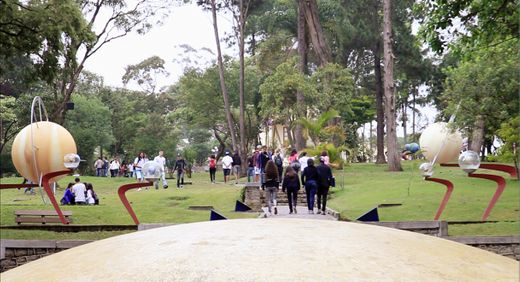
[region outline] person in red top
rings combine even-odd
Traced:
[[[216,160],[215,155],[211,155],[208,160],[209,164],[209,168],[210,178],[211,183],[213,184],[215,183],[216,167]]]

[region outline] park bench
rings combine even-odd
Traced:
[[[56,211],[44,210],[19,210],[15,211],[15,220],[17,224],[26,223],[39,223],[43,224],[50,223],[61,223],[60,219]],[[70,222],[72,222],[72,211],[62,211],[65,218]]]

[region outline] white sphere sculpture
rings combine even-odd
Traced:
[[[459,167],[464,171],[468,173],[472,173],[478,169],[480,165],[480,157],[477,152],[471,151],[466,151],[461,154],[460,155],[458,161]]]
[[[450,129],[447,123],[439,122],[431,125],[426,128],[421,135],[420,140],[419,140],[423,155],[430,161],[432,161],[438,153],[436,161],[438,163],[445,163],[456,159],[460,152],[462,145],[462,138],[459,131]]]
[[[162,173],[162,166],[158,163],[154,161],[147,161],[143,166],[142,170],[144,179],[148,180],[149,181],[154,181],[160,178]]]

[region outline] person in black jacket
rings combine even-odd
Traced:
[[[314,207],[315,195],[317,191],[319,178],[320,179],[318,170],[314,165],[314,160],[310,157],[307,162],[307,167],[303,171],[301,177],[302,184],[305,186],[307,201],[309,215],[314,213]]]
[[[282,191],[287,193],[288,203],[290,211],[290,214],[297,213],[296,207],[297,203],[297,195],[300,188],[300,181],[297,172],[290,166],[288,166],[285,172],[283,179],[282,187]]]
[[[321,214],[326,215],[326,203],[330,185],[333,177],[332,172],[329,166],[325,164],[325,158],[320,157],[320,164],[317,168],[319,176],[318,186],[317,197],[318,214],[323,213]]]
[[[266,197],[268,204],[268,211],[270,215],[272,210],[274,204],[274,212],[275,216],[278,213],[277,208],[277,202],[276,198],[279,187],[278,171],[276,166],[272,160],[270,160],[266,163],[265,172],[265,180],[264,185],[266,192]]]
[[[241,171],[241,166],[242,162],[238,151],[237,149],[232,157],[233,161],[233,172],[235,176],[235,184],[238,184],[238,181],[240,177]]]

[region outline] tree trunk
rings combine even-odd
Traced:
[[[413,102],[412,120],[412,135],[413,141],[416,141],[416,135],[415,137],[416,131],[415,133],[416,117],[416,97],[418,90],[418,86],[414,87],[412,94]]]
[[[303,3],[304,10],[304,14],[312,44],[315,52],[319,60],[320,66],[324,66],[331,61],[331,54],[325,39],[322,27],[320,23],[317,3],[316,0],[301,0],[298,2]]]
[[[376,164],[382,164],[386,163],[384,143],[385,126],[384,117],[383,91],[383,86],[381,64],[379,54],[380,49],[380,45],[378,42],[374,51],[374,68],[376,84],[376,124],[376,148],[377,152],[376,159]]]
[[[240,0],[239,31],[239,61],[240,66],[239,75],[239,101],[240,105],[239,114],[240,145],[240,156],[242,160],[241,171],[244,172],[247,167],[246,165],[247,155],[247,149],[245,123],[245,96],[244,89],[245,77],[244,48],[244,36],[246,11],[244,7],[243,0]]]
[[[218,25],[217,21],[215,0],[211,0],[211,6],[213,22],[214,31],[217,50],[217,58],[219,69],[219,74],[221,90],[223,95],[224,104],[226,115],[229,131],[231,137],[233,150],[237,150],[236,136],[233,124],[232,119],[228,94],[224,76],[224,69],[221,50],[218,29]]]
[[[298,33],[298,51],[300,59],[299,66],[300,72],[307,75],[308,71],[307,44],[308,45],[306,33],[305,12],[305,5],[304,1],[300,0],[296,0],[298,4],[298,19],[297,23]],[[304,148],[306,143],[303,136],[303,126],[299,123],[295,125],[294,135],[295,149],[300,150]],[[296,94],[297,105],[296,114],[296,119],[304,117],[304,104],[305,106],[304,96],[301,91],[297,91]]]
[[[485,123],[484,119],[482,115],[478,115],[476,118],[471,138],[470,150],[471,150],[479,154],[480,154],[484,139],[484,127]]]
[[[402,108],[402,124],[404,135],[404,144],[407,144],[407,109],[408,105],[406,99],[403,103]]]
[[[397,148],[396,122],[395,99],[395,92],[393,73],[394,57],[392,43],[393,43],[392,30],[392,24],[391,17],[392,15],[391,0],[384,0],[383,6],[384,4],[383,12],[384,16],[383,31],[384,68],[384,86],[385,108],[385,113],[387,129],[387,138],[388,162],[390,171],[402,171],[399,154]]]

